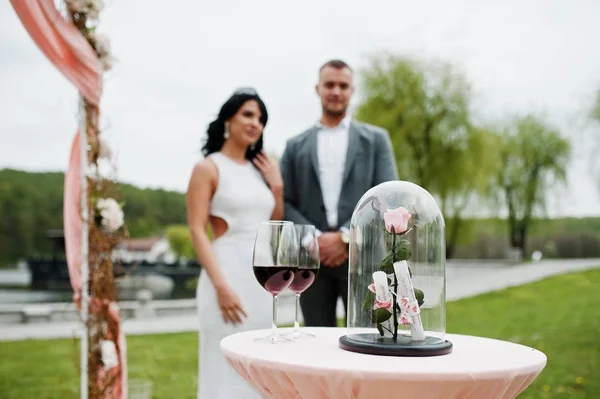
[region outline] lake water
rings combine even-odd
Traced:
[[[29,288],[30,284],[30,274],[26,267],[12,269],[0,269],[0,304],[36,303],[59,302],[72,302],[73,293],[70,289],[52,290],[33,290]],[[171,291],[170,296],[157,296],[156,299],[172,299],[195,298],[195,289],[185,289],[177,287]],[[133,292],[123,293],[123,299],[133,299]]]
[[[24,268],[16,269],[0,269],[0,304],[15,303],[31,303],[54,302],[68,302],[72,301],[72,292],[68,291],[33,291],[28,288],[30,281],[30,273]]]
[[[72,302],[72,292],[66,291],[33,291],[26,289],[0,289],[0,304],[31,303],[63,302]]]

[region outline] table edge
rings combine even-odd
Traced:
[[[428,379],[426,374],[419,372],[404,371],[402,374],[393,371],[379,370],[375,371],[371,370],[352,371],[348,371],[332,368],[319,368],[303,365],[295,365],[287,363],[280,363],[276,361],[256,358],[252,358],[252,365],[280,371],[291,372],[306,374],[314,374],[317,372],[324,375],[330,374],[343,375],[350,375],[361,374],[361,376],[375,377],[380,380],[396,379],[397,380],[424,380]],[[504,342],[530,349],[535,350],[540,358],[539,360],[528,365],[509,370],[514,375],[538,375],[543,371],[547,364],[547,358],[546,354],[536,349],[520,344],[493,338],[473,336],[460,334],[445,334],[450,340],[452,336],[470,337]],[[494,380],[506,377],[506,373],[498,370],[478,374],[477,371],[468,373],[450,372],[439,374],[435,377],[438,380],[442,379],[448,381],[463,381],[472,380],[474,375],[483,380]],[[223,355],[229,360],[247,363],[247,358],[224,347],[223,343],[227,338],[244,333],[237,333],[223,339],[220,343],[220,349]],[[346,328],[337,328],[342,332]],[[375,356],[366,354],[362,356]]]

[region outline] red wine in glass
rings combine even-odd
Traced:
[[[253,268],[254,274],[257,280],[267,291],[273,295],[277,295],[288,287],[294,280],[294,272],[297,267],[281,266],[254,266]]]
[[[255,240],[252,264],[255,277],[261,286],[272,295],[272,312],[273,312],[271,333],[268,337],[257,338],[256,341],[274,344],[294,342],[294,341],[277,333],[277,300],[279,293],[287,288],[292,282],[294,278],[294,273],[298,265],[298,239],[293,223],[288,221],[266,221],[259,224]]]
[[[294,329],[290,336],[292,339],[309,338],[314,337],[314,335],[300,330],[299,323],[300,294],[312,285],[316,278],[320,267],[320,256],[317,232],[315,226],[311,225],[295,224],[298,242],[298,267],[295,271],[295,275],[293,280],[289,287],[295,294],[296,299],[295,312]]]
[[[314,281],[320,269],[314,267],[310,268],[299,266],[295,272],[294,278],[292,282],[289,286],[289,289],[296,294],[300,294],[304,292]]]

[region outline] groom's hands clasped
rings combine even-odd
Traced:
[[[348,258],[348,249],[346,244],[341,239],[339,232],[325,232],[318,238],[321,262],[323,266],[330,267],[337,267],[343,264]]]

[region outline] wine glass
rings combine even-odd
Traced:
[[[294,279],[294,273],[298,265],[298,241],[293,222],[281,221],[264,221],[259,226],[255,241],[253,255],[253,271],[257,280],[273,297],[273,315],[271,336],[259,338],[255,341],[275,343],[293,342],[292,340],[278,334],[277,329],[276,309],[277,301],[277,295],[288,287]]]
[[[295,293],[296,298],[294,328],[292,334],[288,336],[294,339],[315,337],[315,335],[301,331],[300,332],[298,319],[300,295],[314,282],[318,274],[320,267],[320,255],[317,235],[315,225],[296,224],[295,227],[298,238],[299,251],[298,254],[298,266],[293,280],[289,287],[290,290]]]

